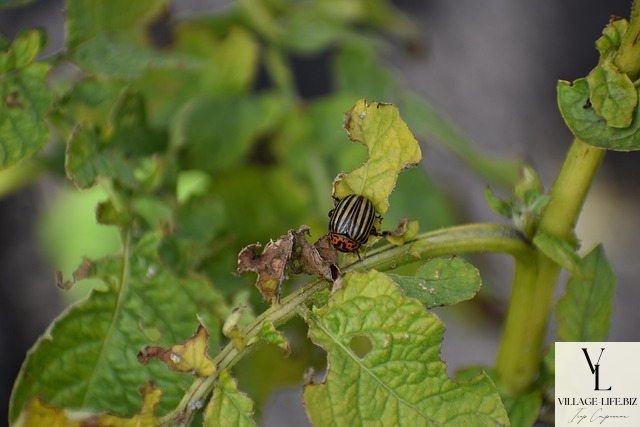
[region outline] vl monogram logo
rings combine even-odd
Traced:
[[[590,369],[592,374],[595,375],[595,391],[612,391],[611,385],[608,389],[600,389],[599,387],[600,359],[605,349],[601,347],[601,352],[595,365],[592,364],[590,357],[588,353],[587,348],[582,348],[584,354],[587,360]]]

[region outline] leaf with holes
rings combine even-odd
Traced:
[[[446,366],[439,356],[444,327],[435,315],[425,310],[419,301],[406,297],[388,277],[376,271],[365,273],[350,273],[344,276],[344,288],[333,294],[328,305],[307,314],[311,339],[328,352],[328,373],[322,383],[305,385],[304,396],[307,412],[314,425],[469,425],[509,425],[509,420],[494,385],[484,373],[462,384],[452,381],[446,373]]]
[[[340,199],[350,194],[360,194],[370,199],[376,207],[376,213],[385,214],[389,207],[388,197],[395,186],[398,175],[401,171],[415,166],[422,159],[421,151],[417,141],[401,118],[398,110],[394,105],[375,102],[368,102],[360,99],[345,115],[345,128],[351,140],[365,145],[370,153],[366,162],[359,167],[345,174],[339,174],[334,183],[333,196]]]
[[[10,421],[15,421],[27,403],[37,396],[49,405],[70,410],[106,411],[123,416],[130,416],[140,409],[140,399],[136,390],[150,379],[162,390],[163,397],[157,408],[161,416],[177,405],[192,380],[190,376],[169,370],[165,365],[155,362],[142,366],[137,360],[136,353],[154,339],[158,345],[169,346],[191,335],[198,322],[198,314],[210,330],[219,330],[220,323],[215,313],[224,310],[223,299],[207,280],[199,278],[184,279],[176,277],[160,265],[155,253],[161,237],[152,233],[139,237],[135,244],[126,237],[122,256],[104,258],[94,261],[86,272],[86,277],[100,280],[105,283],[106,289],[93,291],[89,296],[72,307],[55,320],[47,332],[31,349],[15,383],[10,404]],[[217,335],[209,338],[209,346],[216,348],[220,339]]]

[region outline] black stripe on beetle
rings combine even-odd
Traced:
[[[338,250],[342,252],[353,252],[358,250],[362,244],[365,244],[371,234],[376,234],[374,223],[376,216],[375,208],[372,202],[364,196],[352,194],[345,197],[338,202],[334,209],[329,212],[329,232],[331,244]]]

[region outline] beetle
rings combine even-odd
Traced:
[[[367,198],[361,195],[351,194],[338,201],[334,209],[329,212],[329,231],[330,241],[333,247],[339,251],[344,252],[355,252],[359,255],[358,250],[360,246],[366,243],[370,235],[377,235],[374,223],[377,216],[375,208],[372,202]]]

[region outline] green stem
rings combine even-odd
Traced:
[[[492,224],[471,224],[438,230],[418,235],[415,239],[401,246],[387,245],[379,249],[371,251],[365,258],[343,268],[342,272],[373,269],[388,270],[423,259],[436,257],[446,254],[476,252],[494,252],[511,254],[518,260],[527,260],[531,255],[532,249],[518,231],[510,227]],[[211,376],[197,379],[186,393],[177,408],[161,420],[160,426],[171,426],[188,425],[194,414],[212,391],[220,371],[226,369],[231,369],[253,346],[238,347],[230,341],[214,359],[218,372]],[[329,287],[331,283],[321,279],[316,279],[281,300],[280,304],[274,304],[259,316],[242,331],[243,341],[247,342],[259,334],[263,324],[270,321],[276,327],[284,323],[299,313],[298,308],[311,302],[315,293]]]
[[[626,73],[633,82],[640,76],[640,7],[638,7],[638,2],[634,0],[632,8],[629,26],[623,37],[622,41],[615,58],[614,62],[621,72]]]
[[[529,259],[516,258],[514,282],[507,315],[496,362],[496,371],[509,392],[514,393],[523,392],[535,381],[539,366],[546,329],[553,304],[553,298],[560,267],[537,250]],[[566,159],[551,191],[551,199],[540,221],[537,231],[571,241],[578,217],[594,177],[605,154],[605,150],[593,147],[576,138],[569,151]]]

